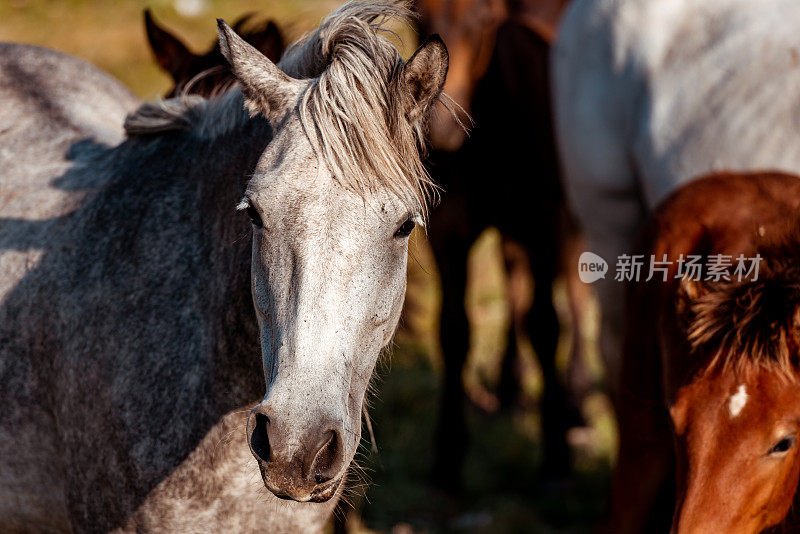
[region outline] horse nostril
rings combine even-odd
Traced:
[[[339,465],[339,447],[340,449],[338,434],[332,430],[328,432],[328,438],[323,445],[318,451],[312,463],[312,472],[316,483],[321,484],[327,482],[333,478],[337,473]]]
[[[259,459],[264,462],[268,462],[270,457],[270,447],[268,435],[268,429],[269,419],[266,415],[259,413],[255,413],[255,423],[250,440],[252,450]]]

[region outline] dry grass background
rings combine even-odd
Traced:
[[[255,12],[262,18],[275,18],[291,40],[298,37],[333,9],[339,3],[329,0],[305,1],[279,0],[148,0],[1,0],[0,5],[0,40],[30,43],[55,48],[84,58],[115,76],[143,98],[154,98],[170,87],[170,78],[158,69],[149,50],[143,23],[143,8],[150,7],[159,22],[171,29],[195,52],[208,49],[215,35],[216,29],[215,18],[224,18],[231,23],[244,13]]]
[[[377,380],[379,393],[371,404],[380,454],[370,454],[367,447],[360,461],[370,474],[371,485],[353,500],[357,508],[350,512],[349,530],[363,532],[587,532],[601,507],[616,436],[606,397],[598,392],[587,399],[584,410],[589,426],[575,436],[576,479],[558,487],[539,484],[540,440],[537,410],[521,408],[513,413],[498,414],[475,407],[469,409],[469,423],[473,437],[465,473],[466,487],[462,496],[444,495],[428,484],[438,392],[438,378],[442,365],[438,339],[438,313],[441,299],[435,262],[423,235],[416,231],[411,244],[408,298],[414,304],[404,318],[392,355],[384,359]],[[147,44],[142,17],[143,8],[150,6],[158,22],[175,32],[194,51],[205,51],[214,39],[217,16],[232,22],[245,13],[255,12],[259,20],[274,18],[290,42],[311,28],[340,2],[333,0],[0,0],[0,39],[47,46],[82,57],[112,74],[144,99],[155,99],[170,87],[170,78],[158,69]],[[499,362],[504,350],[508,323],[499,233],[490,229],[477,242],[470,256],[470,281],[465,303],[473,328],[471,348],[464,379],[472,397],[485,406],[499,375]],[[532,407],[542,391],[534,353],[528,346],[523,349],[527,369],[526,392]],[[409,54],[416,36],[408,28],[399,28]],[[589,351],[589,365],[598,380],[601,373],[596,351]],[[565,366],[569,338],[566,332],[559,347],[559,361]],[[589,323],[588,346],[593,348],[595,319]],[[556,305],[563,310],[563,287],[556,296]]]

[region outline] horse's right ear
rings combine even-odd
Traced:
[[[218,19],[219,49],[230,65],[232,71],[240,85],[245,99],[245,103],[252,116],[259,113],[272,121],[280,119],[285,113],[295,105],[298,93],[305,84],[288,76],[260,52],[234,32],[223,19]]]
[[[172,76],[175,81],[179,81],[180,77],[185,69],[185,66],[195,57],[182,42],[166,30],[161,27],[155,22],[149,9],[145,9],[144,14],[145,27],[149,43],[159,65],[164,70]]]

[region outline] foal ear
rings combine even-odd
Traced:
[[[677,315],[681,322],[686,326],[691,322],[695,315],[693,308],[694,303],[704,295],[708,293],[709,289],[705,283],[701,280],[694,280],[686,276],[684,276],[679,283],[676,294],[675,307]]]
[[[249,43],[265,55],[269,59],[274,62],[279,61],[285,49],[285,42],[282,34],[278,26],[270,19],[262,29],[244,34],[244,38]]]
[[[282,33],[276,23],[272,20],[267,20],[260,25],[260,30],[258,25],[253,29],[247,29],[247,27],[256,14],[252,12],[242,15],[233,25],[232,29],[238,34],[247,42],[262,53],[269,59],[274,62],[279,62],[285,48],[285,41]]]
[[[149,9],[145,9],[144,13],[145,27],[149,43],[152,50],[160,67],[171,75],[175,81],[178,81],[186,66],[195,57],[182,42],[169,32],[158,25],[153,18]]]
[[[218,19],[219,49],[230,65],[233,73],[240,85],[245,99],[245,103],[252,116],[260,113],[272,121],[280,119],[294,104],[303,83],[288,76],[260,52],[234,32],[222,19]]]
[[[233,31],[240,35],[245,33],[244,29],[247,23],[255,16],[255,12],[248,12],[239,17],[233,24],[232,27]]]
[[[710,290],[703,280],[696,280],[686,276],[680,279],[679,288],[679,295],[690,303],[698,299],[707,293]]]
[[[401,91],[406,98],[411,97],[406,106],[406,112],[409,119],[413,122],[426,118],[432,107],[438,99],[444,86],[449,64],[449,57],[447,49],[443,41],[437,33],[427,39],[417,50],[404,66],[400,76]]]

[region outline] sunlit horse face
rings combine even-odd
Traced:
[[[355,191],[338,181],[309,138],[308,128],[301,120],[298,99],[305,94],[310,81],[290,78],[221,24],[221,47],[233,68],[251,110],[268,116],[275,136],[259,163],[240,207],[248,212],[253,224],[252,290],[260,331],[267,392],[262,402],[251,411],[247,427],[250,448],[259,462],[264,483],[276,496],[301,501],[324,501],[336,494],[359,444],[363,400],[378,354],[389,343],[398,322],[405,294],[408,239],[424,208],[381,186],[381,177],[375,177],[374,187]],[[402,121],[426,114],[441,92],[447,68],[447,53],[440,39],[430,39],[394,76],[400,77],[385,86],[395,93],[389,97],[404,108]],[[341,97],[359,89],[349,85]],[[359,128],[357,119],[349,127]]]
[[[791,506],[797,487],[800,470],[800,384],[766,368],[752,365],[745,372],[721,371],[703,374],[679,391],[675,403],[670,410],[677,438],[678,476],[678,496],[672,530],[678,533],[757,533],[782,521]]]

